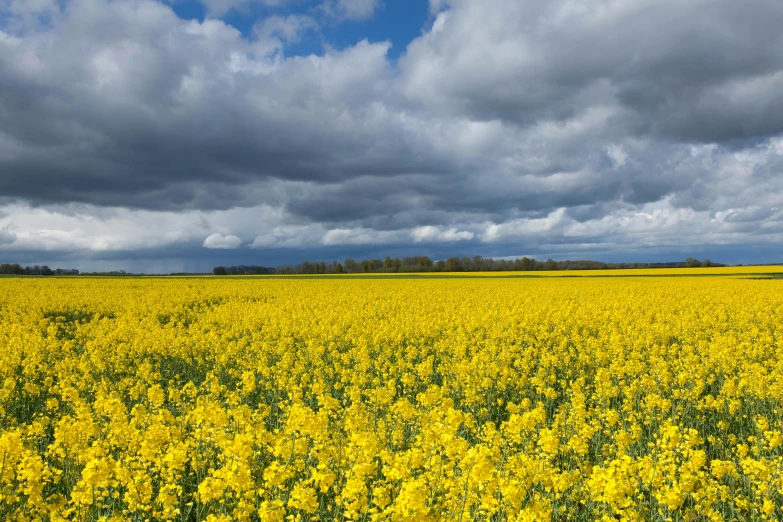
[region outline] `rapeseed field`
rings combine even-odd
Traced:
[[[240,279],[194,278],[162,279],[0,279],[0,521],[307,521],[636,520],[663,521],[782,520],[783,509],[783,281],[709,277],[484,279]]]

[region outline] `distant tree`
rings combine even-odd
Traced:
[[[710,259],[708,259],[708,258],[704,260],[702,264],[705,267],[712,267],[713,265],[713,264]]]
[[[383,262],[383,267],[386,272],[388,272],[392,271],[393,266],[393,262],[390,256],[386,256]]]
[[[343,268],[342,264],[338,263],[337,262],[334,266],[334,273],[341,274],[343,273]]]
[[[350,258],[349,258],[344,261],[343,267],[347,273],[359,272],[360,268],[359,264],[354,260]]]
[[[461,271],[462,269],[461,259],[454,257],[447,259],[446,264],[446,270],[449,272],[454,272]]]
[[[248,275],[271,274],[275,273],[277,269],[262,266],[250,265],[252,266],[242,265],[237,266],[217,267],[218,268],[223,268],[228,275]]]
[[[47,276],[54,275],[55,272],[45,265],[31,265],[33,266],[28,266],[21,269],[21,274],[28,275],[43,276]]]
[[[425,256],[423,256],[418,259],[417,266],[421,269],[431,268],[432,266],[432,262],[429,257]]]
[[[2,264],[0,267],[0,274],[15,275],[20,275],[24,274],[24,270],[21,265],[17,264]]]
[[[697,259],[690,257],[688,257],[685,262],[685,266],[689,268],[692,268],[699,267],[703,264]]]
[[[213,275],[227,275],[227,271],[225,267],[221,266],[217,266],[213,268]]]
[[[392,271],[395,272],[399,272],[401,268],[402,264],[401,260],[398,258],[394,258],[392,261]]]

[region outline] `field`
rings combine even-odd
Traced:
[[[662,521],[783,520],[783,280],[721,277],[418,278],[3,278],[0,290],[0,520],[74,520],[303,521],[638,520]]]

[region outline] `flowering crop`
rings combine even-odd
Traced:
[[[658,278],[420,279],[213,279],[0,279],[0,520],[154,520],[261,521],[306,520],[424,521],[431,520],[781,520],[783,507],[783,281],[696,277]]]

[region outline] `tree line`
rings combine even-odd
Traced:
[[[49,266],[43,265],[22,266],[19,264],[9,264],[5,263],[0,265],[0,274],[7,275],[33,275],[40,276],[63,275],[78,275],[79,271],[75,269],[66,269],[58,268],[53,270]]]
[[[213,269],[213,275],[255,275],[272,274],[276,273],[276,269],[274,268],[253,265],[249,266],[245,265],[240,265],[236,266],[218,266]]]
[[[726,265],[717,264],[713,263],[710,259],[706,259],[703,261],[690,257],[688,257],[685,262],[685,267],[690,268],[705,267],[722,266]]]
[[[394,258],[388,256],[384,259],[371,259],[358,261],[350,258],[342,262],[306,262],[296,265],[285,265],[274,269],[266,267],[267,272],[261,271],[242,271],[243,267],[215,267],[213,273],[217,275],[264,273],[291,274],[331,274],[354,273],[408,273],[431,272],[479,272],[504,271],[577,270],[627,269],[632,268],[664,268],[710,266],[724,266],[707,260],[700,262],[691,258],[683,262],[661,263],[608,263],[586,260],[574,260],[556,261],[551,259],[541,260],[525,257],[514,259],[495,259],[478,256],[470,257],[454,257],[434,261],[426,256],[417,256]],[[253,267],[263,269],[265,267]]]
[[[378,273],[461,272],[564,270],[591,270],[644,268],[711,267],[726,266],[706,259],[702,261],[690,257],[684,262],[658,263],[608,263],[586,260],[574,260],[556,261],[549,259],[544,261],[526,257],[515,259],[495,259],[478,256],[468,257],[453,257],[446,259],[433,261],[427,256],[417,256],[394,258],[388,256],[384,259],[356,260],[349,258],[342,262],[305,262],[295,265],[285,265],[277,268],[254,265],[222,266],[214,267],[212,274],[218,275],[311,274]],[[45,265],[24,266],[6,263],[0,265],[0,275],[26,275],[41,276],[64,275],[79,275],[80,271],[75,269],[51,268]],[[81,275],[132,275],[124,270],[117,271],[81,273]],[[171,275],[188,275],[187,273]]]

